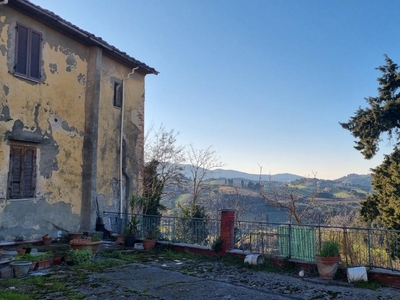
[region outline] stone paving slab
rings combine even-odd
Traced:
[[[140,295],[158,299],[196,299],[200,300],[225,299],[250,299],[254,300],[263,299],[274,299],[278,300],[297,299],[301,298],[264,291],[254,288],[206,279],[197,278],[189,275],[186,275],[176,271],[163,269],[155,266],[138,264],[132,264],[127,266],[113,269],[113,271],[94,275],[94,278],[101,279],[105,278],[112,284],[119,284],[122,288],[131,290]]]

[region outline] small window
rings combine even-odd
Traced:
[[[35,196],[36,184],[36,147],[29,146],[11,145],[10,150],[9,180],[8,191],[8,195],[10,199],[32,198]]]
[[[114,82],[114,94],[113,105],[116,107],[121,108],[122,106],[123,90],[122,83]]]
[[[40,80],[41,76],[41,44],[42,38],[42,34],[29,27],[27,27],[17,24],[16,31],[16,44],[15,67],[15,74],[22,76],[26,78],[36,80]]]

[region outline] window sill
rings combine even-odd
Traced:
[[[12,73],[14,76],[19,78],[22,79],[35,83],[43,83],[40,79],[30,78],[26,76],[22,75],[24,74]]]
[[[34,202],[36,203],[39,199],[40,201],[40,198],[36,198],[37,197],[33,198],[29,198],[13,199],[0,199],[0,203],[7,202],[24,202],[29,201]]]

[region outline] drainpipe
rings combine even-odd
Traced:
[[[125,197],[126,201],[125,214],[127,216],[129,212],[128,207],[129,198],[130,182],[130,177],[126,170],[126,143],[124,139],[124,144],[123,159],[122,172],[125,178]]]
[[[122,184],[123,172],[124,174],[123,167],[123,143],[124,123],[124,118],[125,98],[125,81],[140,67],[137,67],[132,69],[132,73],[131,71],[127,76],[127,77],[122,80],[122,97],[121,118],[120,139],[120,192],[120,207],[119,214],[120,212],[120,217],[122,220],[123,206]],[[130,192],[128,191],[127,195]]]
[[[1,0],[3,1],[0,0],[0,5],[4,5],[8,4],[8,0]]]

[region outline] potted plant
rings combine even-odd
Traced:
[[[317,254],[316,259],[317,266],[320,278],[332,280],[338,268],[340,260],[340,247],[339,243],[333,240],[330,240],[323,243],[319,253]]]
[[[42,239],[43,245],[50,245],[52,241],[52,237],[49,236],[49,234],[46,234],[42,236]]]
[[[36,265],[36,269],[38,270],[50,267],[52,263],[53,259],[52,261],[51,254],[47,252],[40,255],[36,256],[35,257]]]
[[[29,270],[31,271],[35,269],[39,269],[38,270],[46,268],[50,266],[52,262],[50,255],[51,254],[47,252],[40,255],[25,254],[16,256],[14,260],[15,261],[28,261],[32,263],[30,266]]]
[[[146,232],[146,233],[143,240],[143,246],[144,250],[151,250],[155,247],[157,239],[158,239],[159,235],[159,234],[158,230],[150,230]]]
[[[24,248],[19,248],[17,249],[18,255],[22,255],[26,253],[26,249]]]
[[[123,234],[118,234],[116,239],[116,243],[122,245],[125,243],[125,235]]]
[[[13,258],[13,261],[22,261],[31,262],[31,265],[29,267],[29,271],[33,271],[35,269],[36,265],[36,260],[34,263],[34,257],[33,255],[24,253],[24,254],[17,255],[17,256]]]
[[[91,249],[71,249],[65,252],[65,260],[68,265],[80,265],[91,261],[93,257],[93,253]]]
[[[100,233],[96,232],[92,234],[90,238],[91,238],[91,242],[90,245],[92,248],[93,255],[95,255],[102,242],[102,237]]]
[[[84,232],[69,232],[68,234],[69,240],[78,239],[80,239],[82,237],[83,233]]]
[[[25,253],[29,254],[30,253],[32,248],[32,244],[28,243],[24,244],[22,248],[26,250]]]
[[[24,277],[29,271],[30,265],[31,267],[32,262],[28,261],[13,261],[9,263],[11,264],[10,265],[13,269],[14,273],[14,277],[19,278]]]
[[[130,247],[134,246],[138,229],[137,228],[140,221],[139,220],[136,215],[132,215],[130,221],[128,222],[124,231],[125,239],[125,246]]]

